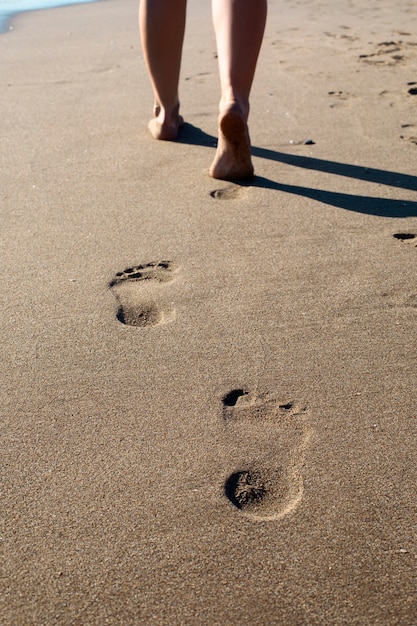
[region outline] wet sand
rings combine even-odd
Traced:
[[[181,85],[182,112],[186,122],[177,143],[154,141],[146,129],[153,102],[139,46],[135,3],[112,1],[20,15],[12,32],[0,36],[2,144],[1,160],[3,329],[0,348],[3,365],[1,389],[2,569],[1,623],[15,625],[249,625],[254,626],[415,625],[415,569],[417,237],[417,16],[411,1],[394,8],[388,0],[336,2],[314,0],[306,5],[271,0],[266,34],[253,90],[250,124],[256,179],[243,185],[212,180],[206,173],[214,155],[217,120],[218,79],[209,3],[190,0]]]

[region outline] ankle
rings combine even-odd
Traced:
[[[179,107],[180,105],[178,101],[175,105],[169,107],[165,107],[159,104],[154,104],[154,116],[162,126],[173,124],[171,123],[176,123],[179,117]]]
[[[230,114],[234,114],[242,118],[246,123],[249,115],[249,101],[235,96],[232,96],[227,98],[222,98],[219,105],[219,112],[221,117]]]

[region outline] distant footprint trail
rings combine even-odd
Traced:
[[[166,302],[166,297],[163,291],[166,283],[173,281],[178,270],[177,265],[170,261],[159,261],[140,265],[126,269],[122,272],[118,272],[108,285],[115,297],[118,305],[116,316],[121,323],[132,326],[141,327],[155,326],[172,320],[176,313]]]
[[[234,457],[234,469],[225,482],[224,492],[229,501],[246,516],[255,520],[277,520],[292,512],[301,501],[303,494],[303,480],[302,473],[305,456],[311,434],[307,410],[296,405],[290,401],[281,401],[269,393],[255,393],[242,389],[233,389],[223,399],[223,414],[224,434],[230,442]]]

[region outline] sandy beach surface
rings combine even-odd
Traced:
[[[8,626],[201,625],[226,626],[417,625],[416,580],[417,62],[417,13],[414,1],[270,0],[268,23],[253,91],[250,123],[256,178],[247,186],[214,180],[206,174],[214,154],[219,87],[209,1],[190,0],[181,82],[182,111],[187,123],[177,143],[157,142],[146,131],[153,100],[140,50],[135,1],[109,1],[20,15],[0,40],[2,318],[1,443],[1,624]]]

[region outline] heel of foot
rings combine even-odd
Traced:
[[[219,140],[215,158],[209,171],[210,176],[217,179],[233,181],[234,180],[247,180],[253,177],[254,171],[251,159],[251,150],[249,134],[247,124],[243,117],[234,111],[230,111],[221,116],[219,122]]]
[[[238,147],[243,142],[249,141],[247,126],[243,118],[234,112],[231,112],[224,115],[221,119],[219,124],[220,130],[231,145]]]
[[[166,123],[162,123],[156,118],[151,119],[148,124],[148,128],[153,138],[158,140],[171,141],[175,141],[178,137],[181,128],[184,124],[183,118],[181,116],[177,116],[179,117],[169,124]]]

